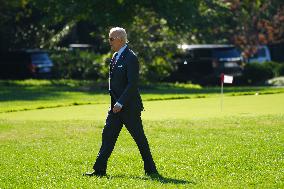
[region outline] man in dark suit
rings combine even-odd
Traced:
[[[102,134],[102,144],[95,163],[93,167],[94,171],[90,173],[85,173],[86,176],[106,176],[107,162],[114,148],[115,144],[123,125],[125,125],[138,146],[140,153],[144,162],[144,166],[145,174],[150,176],[158,174],[156,167],[151,154],[147,139],[144,133],[141,117],[141,111],[143,110],[143,106],[140,94],[138,89],[139,69],[139,65],[138,60],[133,51],[128,48],[127,43],[127,36],[126,32],[123,28],[115,27],[110,30],[109,35],[109,42],[112,49],[116,53],[114,53],[110,63],[109,80],[109,91],[111,98],[111,106],[108,112],[105,125]]]

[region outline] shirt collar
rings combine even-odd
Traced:
[[[124,51],[127,46],[126,44],[122,47],[121,47],[117,53],[116,60],[118,60],[118,59],[123,51]]]

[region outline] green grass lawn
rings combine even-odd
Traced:
[[[109,96],[107,90],[107,82],[98,83],[90,81],[62,80],[36,80],[10,81],[0,80],[0,112],[10,112],[59,107],[89,104],[109,104]],[[202,87],[198,85],[186,84],[148,84],[141,87],[142,97],[144,101],[179,99],[206,98],[219,96],[220,92],[220,87]],[[284,88],[260,87],[239,87],[225,86],[224,90],[225,96],[254,95],[255,93],[264,94],[271,94],[284,93]]]
[[[104,96],[105,102],[82,105],[39,109],[33,108],[27,111],[4,112],[0,114],[0,167],[0,188],[284,188],[284,94],[275,89],[274,94],[238,96],[240,93],[245,94],[271,90],[266,88],[250,90],[244,90],[240,88],[237,92],[226,95],[223,100],[223,111],[220,110],[220,98],[212,88],[206,94],[205,89],[190,95],[209,95],[204,98],[193,97],[195,98],[152,101],[150,98],[144,102],[146,110],[142,114],[145,130],[158,168],[163,177],[158,180],[152,179],[144,175],[142,159],[136,146],[130,135],[124,127],[122,131],[108,165],[108,176],[103,178],[86,178],[80,175],[86,171],[90,171],[100,146],[101,140],[101,134],[108,105],[108,99]],[[52,86],[53,90],[58,92],[58,98],[54,98],[50,95],[46,105],[59,103],[63,99],[69,100],[80,99],[89,96],[97,99],[101,92],[74,91],[73,98],[68,94],[63,98],[65,91],[73,92],[70,88]],[[37,104],[43,98],[29,99],[22,97],[26,103],[19,103],[18,108],[23,111],[28,102]],[[159,90],[147,89],[153,91],[144,94],[159,97]],[[2,94],[1,109],[4,103],[14,103]],[[161,89],[160,95],[168,95],[172,98],[174,93],[165,93],[166,89]],[[13,86],[18,95],[22,87]],[[41,92],[37,88],[32,90],[37,95]],[[47,86],[42,86],[41,90],[45,91]],[[16,99],[16,94],[10,98]],[[179,89],[187,91],[192,89]]]

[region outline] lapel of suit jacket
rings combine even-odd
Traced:
[[[115,53],[111,59],[109,65],[109,75],[111,76],[113,72],[115,64],[117,64],[115,62],[115,58],[117,55],[117,53]]]

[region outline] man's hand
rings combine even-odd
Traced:
[[[113,108],[113,113],[117,113],[121,111],[122,107],[122,105],[118,103],[116,103]]]

